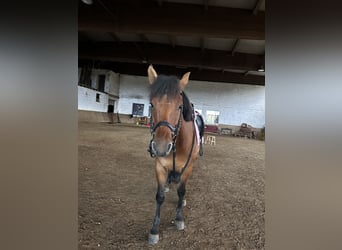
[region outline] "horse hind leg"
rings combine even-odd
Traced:
[[[178,230],[182,230],[185,228],[183,214],[183,206],[187,205],[186,204],[186,200],[184,198],[186,191],[186,186],[184,182],[181,182],[177,190],[178,198],[178,202],[176,210],[176,215],[175,224]]]

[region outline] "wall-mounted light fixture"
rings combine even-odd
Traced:
[[[256,70],[259,72],[265,72],[264,66],[262,64],[261,67]]]

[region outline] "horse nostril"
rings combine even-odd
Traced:
[[[171,151],[173,144],[171,143],[169,143],[167,147],[167,154]]]

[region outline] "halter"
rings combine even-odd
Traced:
[[[162,121],[158,122],[154,127],[153,119],[152,121],[152,116],[151,114],[150,123],[150,130],[152,137],[151,141],[150,142],[149,151],[152,158],[156,157],[156,155],[152,152],[151,147],[156,129],[162,126],[166,126],[167,127],[171,130],[172,140],[172,149],[175,153],[176,143],[176,139],[179,133],[179,132],[181,125],[181,116],[183,112],[183,106],[182,104],[179,108],[179,116],[178,121],[176,127],[172,126],[169,122],[165,121]]]
[[[149,151],[152,158],[155,158],[156,156],[152,151],[152,145],[155,132],[158,127],[164,126],[168,127],[171,130],[172,138],[173,162],[173,175],[168,174],[170,178],[171,177],[174,182],[178,183],[180,179],[181,176],[187,167],[191,157],[194,146],[195,139],[196,135],[195,128],[196,127],[193,127],[193,135],[191,148],[186,162],[182,168],[177,179],[176,174],[176,168],[175,164],[176,154],[176,140],[179,133],[179,131],[181,127],[181,121],[183,110],[184,105],[182,104],[179,108],[179,118],[176,127],[172,126],[169,122],[165,121],[160,121],[155,126],[152,119],[152,115],[151,114],[150,123],[150,130],[152,137],[151,141],[150,142],[148,151]],[[194,126],[195,126],[193,122],[192,122]]]

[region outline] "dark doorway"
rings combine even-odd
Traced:
[[[108,105],[108,111],[107,112],[109,113],[113,113],[114,111],[114,105]]]
[[[98,78],[98,91],[104,92],[105,84],[105,80],[106,76],[104,75],[99,75]]]
[[[109,99],[108,102],[108,107],[107,111],[110,122],[111,123],[115,122],[114,121],[114,111],[115,101],[111,99]]]
[[[115,100],[111,99],[109,99],[108,102],[108,108],[107,113],[114,113]]]

